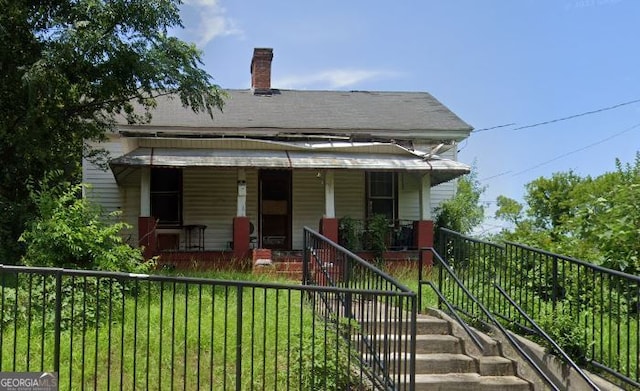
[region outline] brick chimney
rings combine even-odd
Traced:
[[[255,48],[251,64],[251,72],[252,78],[251,87],[254,93],[258,95],[271,95],[271,64],[273,57],[273,49],[269,48]]]

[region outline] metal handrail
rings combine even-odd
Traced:
[[[485,348],[479,340],[477,336],[468,325],[467,323],[463,321],[461,317],[457,313],[452,305],[437,288],[431,281],[422,282],[422,280],[419,284],[419,290],[421,290],[421,285],[425,284],[430,286],[439,298],[441,302],[445,304],[451,313],[458,322],[463,328],[477,347],[485,354]]]
[[[624,278],[636,282],[640,282],[640,276],[626,273],[613,269],[603,267],[595,264],[571,257],[536,248],[522,244],[513,242],[505,241],[504,243],[507,245],[519,248],[536,253],[566,261],[581,266],[600,272]]]
[[[319,271],[324,287],[337,287],[337,283],[322,261],[321,256],[326,253],[334,255],[339,254],[343,256],[346,263],[345,274],[347,282],[352,269],[356,267],[375,277],[384,286],[384,290],[368,286],[365,290],[370,294],[377,292],[382,292],[389,297],[395,297],[406,298],[411,307],[407,309],[410,319],[406,319],[409,325],[408,346],[406,352],[409,356],[404,376],[409,380],[408,389],[413,390],[415,386],[415,341],[416,337],[417,297],[416,293],[409,288],[378,268],[347,249],[306,226],[304,232],[303,287],[320,281],[310,281]],[[389,369],[384,360],[375,349],[373,340],[363,333],[360,337],[364,344],[365,349],[370,356],[369,360],[379,371],[383,378],[376,378],[372,372],[368,374],[370,380],[376,382],[378,386],[391,391],[398,388],[393,379],[394,375],[390,375]],[[351,309],[351,296],[350,289],[346,290],[343,289],[338,297],[346,316],[355,319]],[[320,300],[327,304],[324,292],[320,292]],[[311,263],[315,268],[311,271]],[[313,241],[317,241],[314,248]],[[326,305],[330,312],[330,306]]]
[[[520,345],[515,339],[481,302],[473,295],[457,276],[452,267],[431,247],[421,249],[424,251],[429,251],[433,254],[435,259],[438,261],[460,288],[466,296],[470,298],[480,309],[491,322],[505,337],[509,342],[518,352],[536,371],[554,391],[561,391],[561,390],[540,367],[535,361]]]
[[[537,334],[544,338],[549,344],[551,344],[556,353],[560,354],[567,363],[591,386],[593,390],[600,391],[600,389],[586,374],[566,353],[541,327],[517,304],[499,284],[494,283],[495,288],[499,291],[520,314],[533,326]]]
[[[304,231],[315,237],[316,239],[325,241],[324,243],[336,250],[343,253],[360,266],[379,276],[402,292],[411,293],[415,293],[405,285],[401,283],[388,274],[366,261],[356,254],[336,243],[329,240],[317,232],[305,226]]]

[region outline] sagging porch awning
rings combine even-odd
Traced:
[[[341,151],[282,150],[200,149],[192,148],[139,148],[131,152],[111,160],[109,164],[118,182],[135,168],[143,167],[246,167],[273,169],[350,169],[376,171],[430,172],[432,186],[445,182],[470,172],[470,166],[459,162],[434,156],[427,158],[407,152],[395,154],[383,153],[361,153]]]

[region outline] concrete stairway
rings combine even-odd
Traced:
[[[516,376],[516,363],[499,355],[499,346],[493,341],[493,346],[488,348],[489,355],[480,355],[467,352],[473,349],[465,349],[465,341],[453,335],[452,330],[452,325],[447,321],[431,315],[419,315],[417,321],[416,362],[416,391],[426,390],[447,391],[533,391],[532,384]],[[400,389],[406,389],[401,385]]]

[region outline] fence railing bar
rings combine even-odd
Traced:
[[[508,301],[533,327],[538,335],[545,339],[548,343],[552,345],[555,352],[561,355],[565,362],[566,362],[571,366],[573,370],[577,372],[593,390],[599,391],[600,389],[586,374],[566,353],[557,343],[554,339],[549,336],[518,304],[514,301],[500,285],[494,283],[494,286]]]
[[[518,352],[535,370],[545,381],[551,388],[557,391],[561,390],[549,377],[535,361],[520,345],[515,339],[502,325],[483,304],[479,302],[477,298],[471,293],[458,277],[451,266],[432,248],[425,248],[424,250],[431,251],[434,257],[442,266],[456,283],[465,295],[471,299],[491,322],[507,339],[510,343]]]
[[[640,382],[639,382],[620,373],[611,369],[611,368],[595,360],[589,360],[589,364],[602,371],[618,379],[623,381],[636,388],[636,389],[640,389]]]
[[[505,241],[505,245],[515,247],[535,253],[542,254],[551,257],[556,257],[563,260],[598,271],[608,274],[612,274],[636,282],[640,282],[640,276],[629,274],[613,269],[607,268],[575,258],[554,253],[544,250],[528,246],[523,244]]]

